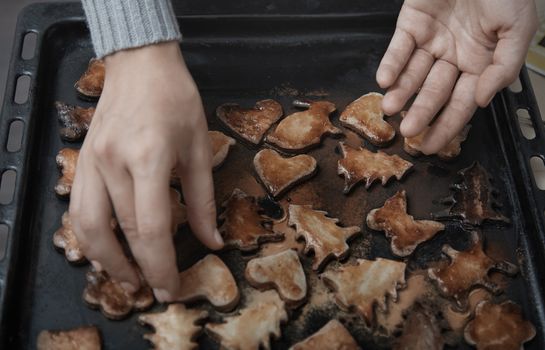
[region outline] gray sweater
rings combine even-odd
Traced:
[[[170,0],[82,0],[82,1],[96,54],[99,58],[120,50],[148,45],[161,42],[182,39]]]

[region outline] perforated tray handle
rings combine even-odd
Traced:
[[[528,74],[527,70],[524,66],[519,76],[522,88],[518,93],[508,89],[503,90],[501,98],[496,98],[493,104],[493,110],[495,114],[500,113],[504,109],[508,114],[509,118],[505,121],[508,125],[504,127],[498,124],[498,129],[508,129],[509,133],[504,133],[503,137],[511,137],[510,143],[515,147],[507,153],[515,155],[517,164],[512,164],[520,170],[518,182],[519,194],[523,196],[522,201],[527,204],[523,214],[530,218],[536,232],[532,234],[536,244],[544,251],[545,247],[545,192],[539,188],[532,170],[531,161],[532,157],[538,157],[545,161],[545,125],[542,120]],[[516,114],[520,108],[527,111],[536,136],[532,139],[527,139],[523,134]]]
[[[522,273],[526,275],[527,287],[533,291],[530,295],[535,296],[541,300],[528,300],[537,310],[533,316],[538,324],[545,324],[545,312],[543,301],[545,294],[545,257],[543,253],[545,249],[545,192],[538,188],[531,166],[531,157],[538,157],[545,161],[545,129],[526,68],[524,66],[520,74],[520,80],[522,89],[519,93],[506,89],[495,99],[492,105],[492,111],[496,117],[497,128],[500,132],[500,137],[511,138],[499,146],[510,148],[504,154],[511,155],[507,161],[512,167],[518,169],[513,178],[522,207],[516,209],[523,218],[521,226],[516,228],[519,232],[519,243],[523,251],[529,252],[526,259],[519,261]],[[518,109],[525,109],[528,113],[536,136],[531,140],[524,137],[517,115]],[[507,112],[507,118],[501,118],[503,125],[498,125],[497,114]],[[539,329],[540,337],[545,340],[545,330]]]
[[[522,89],[520,92],[514,92],[509,90],[506,95],[507,97],[507,106],[510,113],[512,115],[515,123],[517,118],[517,110],[522,109],[527,111],[531,121],[532,126],[535,132],[535,137],[532,139],[526,139],[523,135],[520,127],[517,122],[516,129],[520,152],[523,156],[524,168],[529,170],[528,184],[533,198],[537,204],[536,209],[540,211],[535,213],[543,219],[545,207],[545,191],[539,189],[534,175],[532,171],[530,160],[534,157],[540,157],[545,163],[545,125],[542,119],[526,68],[521,69],[520,78]]]
[[[4,98],[2,110],[0,117],[0,174],[4,174],[8,170],[15,170],[16,176],[12,198],[7,204],[0,204],[0,224],[7,226],[7,234],[3,233],[0,238],[0,312],[5,312],[6,307],[5,302],[8,291],[5,287],[13,277],[13,262],[17,257],[19,239],[12,233],[22,231],[18,228],[23,224],[24,218],[18,217],[18,207],[23,201],[25,191],[24,180],[27,176],[26,158],[28,154],[30,136],[32,133],[31,112],[34,102],[39,61],[39,54],[46,26],[45,23],[33,22],[35,7],[29,6],[23,10],[19,16],[16,28],[11,61],[10,62]],[[10,153],[7,148],[11,124],[15,120],[23,121],[22,134],[19,149]],[[18,80],[23,75],[28,76],[30,80],[27,100],[23,103],[16,103],[15,98]],[[31,32],[36,33],[36,41],[32,57],[26,60],[22,58],[23,43],[26,35]],[[3,322],[0,326],[0,339],[4,338],[1,332],[5,329]]]

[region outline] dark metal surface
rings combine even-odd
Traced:
[[[103,334],[105,349],[145,349],[148,345],[141,337],[145,329],[137,324],[135,315],[123,321],[108,321],[98,312],[88,309],[81,299],[87,267],[73,267],[54,249],[51,241],[67,203],[59,200],[52,191],[58,175],[54,159],[59,149],[70,145],[60,140],[54,104],[56,100],[87,106],[91,104],[79,100],[73,86],[92,55],[92,48],[79,5],[51,5],[28,7],[19,20],[0,127],[1,149],[0,170],[15,169],[17,173],[14,201],[0,207],[0,218],[9,228],[5,259],[0,261],[0,349],[33,349],[38,332],[43,329],[69,328],[89,324],[96,324]],[[353,241],[350,259],[382,257],[393,258],[384,235],[370,232],[365,226],[365,216],[370,209],[380,206],[399,189],[407,190],[409,213],[420,219],[446,208],[438,201],[450,194],[449,186],[458,180],[456,172],[478,161],[491,174],[503,204],[502,213],[511,219],[511,225],[485,224],[483,228],[487,250],[495,257],[518,263],[522,273],[509,282],[506,295],[522,306],[525,314],[537,326],[537,337],[526,346],[531,349],[545,348],[543,294],[545,271],[545,196],[538,190],[530,170],[530,156],[544,158],[545,134],[526,72],[521,75],[523,91],[515,94],[505,90],[496,97],[491,107],[477,112],[472,122],[472,129],[459,158],[446,164],[432,157],[414,159],[403,152],[401,136],[384,151],[397,154],[415,163],[415,169],[401,182],[391,182],[385,187],[376,184],[367,191],[360,185],[347,196],[343,194],[343,179],[336,174],[336,163],[340,156],[336,150],[339,139],[327,138],[321,147],[309,152],[318,159],[319,171],[316,177],[285,195],[295,204],[309,203],[341,219],[343,225],[360,225],[364,233]],[[295,110],[290,103],[296,98],[325,98],[336,103],[341,110],[352,100],[369,91],[377,91],[374,74],[395,26],[395,14],[369,13],[363,14],[296,16],[193,16],[182,18],[181,23],[185,38],[182,46],[184,55],[201,91],[211,129],[225,131],[214,115],[214,108],[226,101],[249,106],[264,98],[274,98],[281,102],[287,114]],[[217,203],[222,203],[236,186],[252,194],[262,194],[263,190],[253,177],[252,160],[256,150],[238,143],[215,176]],[[273,343],[275,348],[282,349],[314,332],[333,316],[344,316],[332,305],[326,305],[320,311],[298,310],[290,316],[295,321],[283,328],[283,338]],[[445,232],[418,248],[408,264],[409,273],[441,258],[440,248],[445,242],[460,250],[466,247],[469,235],[452,221]],[[205,249],[184,229],[176,238],[180,268],[185,268],[205,254]],[[14,153],[7,152],[5,145],[10,122],[15,118],[25,122],[22,150]],[[18,56],[23,35],[30,30],[38,32],[38,54],[33,60],[23,61]],[[15,82],[22,73],[32,77],[30,100],[21,106],[12,102]],[[246,259],[236,251],[219,254],[232,270],[242,289],[246,288],[243,271]],[[522,135],[515,116],[517,108],[527,108],[536,129],[536,139],[528,141]],[[356,324],[350,330],[367,350],[389,345],[387,341],[378,343]],[[207,337],[201,337],[202,346],[215,347]],[[348,142],[356,142],[354,135],[348,132]],[[312,258],[304,258],[307,271]],[[399,126],[399,117],[393,117],[393,125]],[[333,122],[338,125],[338,113],[334,113]]]
[[[229,14],[264,14],[269,15],[284,14],[343,14],[356,13],[389,12],[394,13],[400,10],[403,0],[374,1],[376,0],[300,0],[296,1],[290,0],[266,0],[238,1],[196,0],[171,0],[176,13],[184,15]]]

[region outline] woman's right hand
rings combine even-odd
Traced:
[[[128,241],[131,251],[147,282],[153,289],[158,300],[163,302],[175,300],[179,287],[179,279],[171,228],[171,211],[169,192],[171,170],[176,168],[181,180],[190,226],[197,237],[212,250],[223,247],[223,241],[216,228],[216,209],[213,190],[211,153],[205,116],[197,88],[185,64],[177,42],[168,42],[119,52],[105,58],[106,78],[103,91],[79,157],[70,203],[70,214],[77,238],[85,255],[96,267],[104,269],[128,291],[135,292],[140,286],[139,276],[125,255],[110,226],[113,211]]]

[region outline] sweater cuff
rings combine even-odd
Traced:
[[[138,47],[167,41],[180,40],[181,36],[176,18],[170,0],[82,0],[97,58],[101,58],[112,53],[120,50]]]

